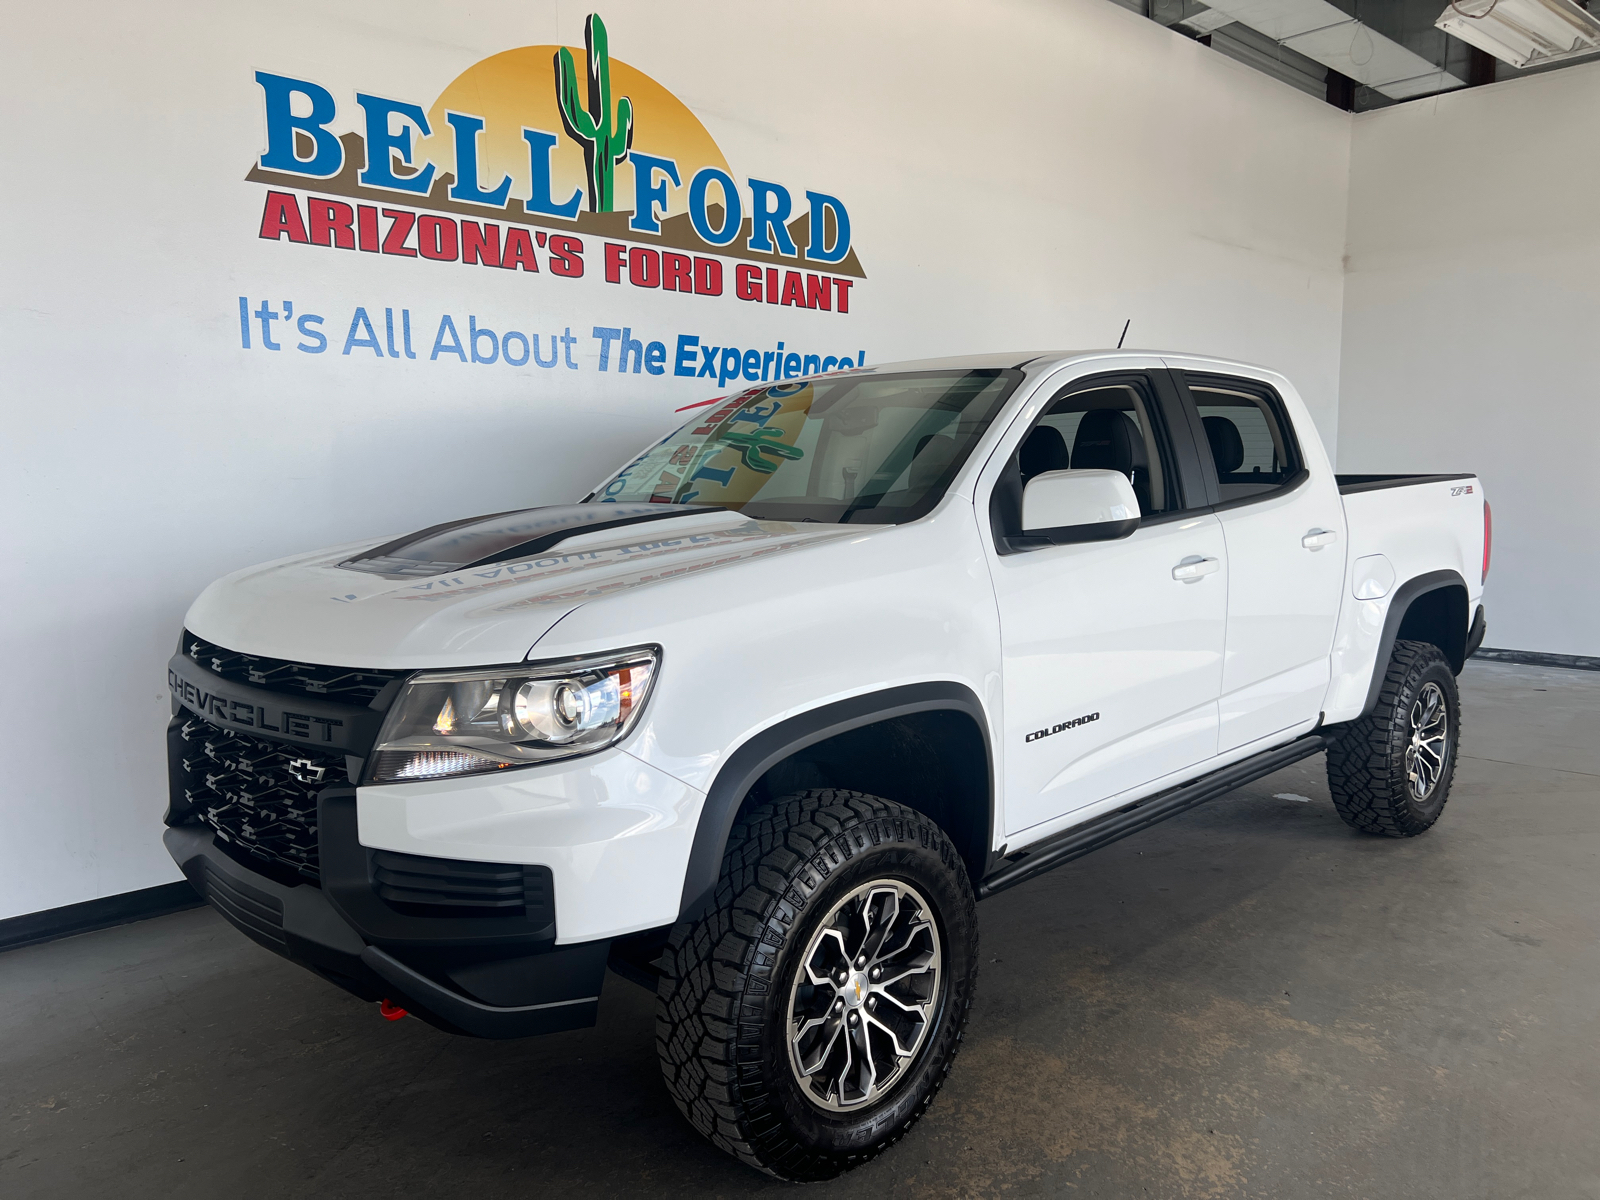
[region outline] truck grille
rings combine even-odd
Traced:
[[[263,861],[280,869],[267,873],[281,875],[285,870],[301,881],[319,882],[317,797],[322,788],[346,778],[345,756],[258,738],[218,727],[191,717],[178,730],[184,746],[180,764],[186,780],[182,797],[202,822],[213,829],[225,847],[259,869]]]
[[[185,630],[182,641],[182,652],[198,664],[229,681],[253,685],[275,691],[335,697],[362,705],[372,702],[390,681],[403,676],[405,672],[339,667],[297,662],[235,652],[206,641]]]

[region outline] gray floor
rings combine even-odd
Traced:
[[[985,965],[970,1034],[946,1091],[905,1144],[826,1190],[836,1196],[1027,1195],[1194,1197],[1600,1197],[1600,674],[1473,663],[1464,677],[1467,752],[1441,825],[1410,842],[1359,837],[1337,820],[1316,758],[980,906]],[[0,1195],[7,1197],[519,1196],[556,1194],[737,1196],[787,1191],[709,1150],[676,1115],[655,1074],[650,997],[611,978],[597,1029],[511,1044],[448,1038],[413,1020],[395,1023],[247,942],[205,909],[0,955]]]

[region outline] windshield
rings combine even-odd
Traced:
[[[628,465],[592,495],[591,501],[722,506],[755,518],[840,523],[900,523],[930,512],[1021,377],[1020,371],[993,369],[851,376],[755,388],[710,406]]]

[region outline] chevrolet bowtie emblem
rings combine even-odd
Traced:
[[[316,764],[307,758],[291,759],[287,764],[287,770],[292,777],[306,784],[317,784],[323,782],[327,770],[325,766]]]

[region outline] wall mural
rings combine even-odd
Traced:
[[[608,30],[598,13],[589,15],[583,47],[525,46],[492,55],[463,71],[426,109],[411,101],[354,92],[362,132],[334,135],[340,102],[319,82],[261,70],[254,74],[264,102],[265,148],[245,178],[265,188],[258,236],[283,245],[510,271],[527,278],[545,310],[560,302],[559,288],[599,283],[707,300],[850,316],[853,290],[864,278],[845,201],[828,193],[748,176],[741,185],[714,138],[688,107],[657,81],[611,54]],[[239,297],[240,349],[520,367],[625,372],[729,383],[773,381],[865,364],[861,350],[727,346],[693,332],[655,341],[625,326],[543,333],[493,328],[472,313],[414,314],[408,309],[354,307],[347,320],[295,309],[292,301]]]

